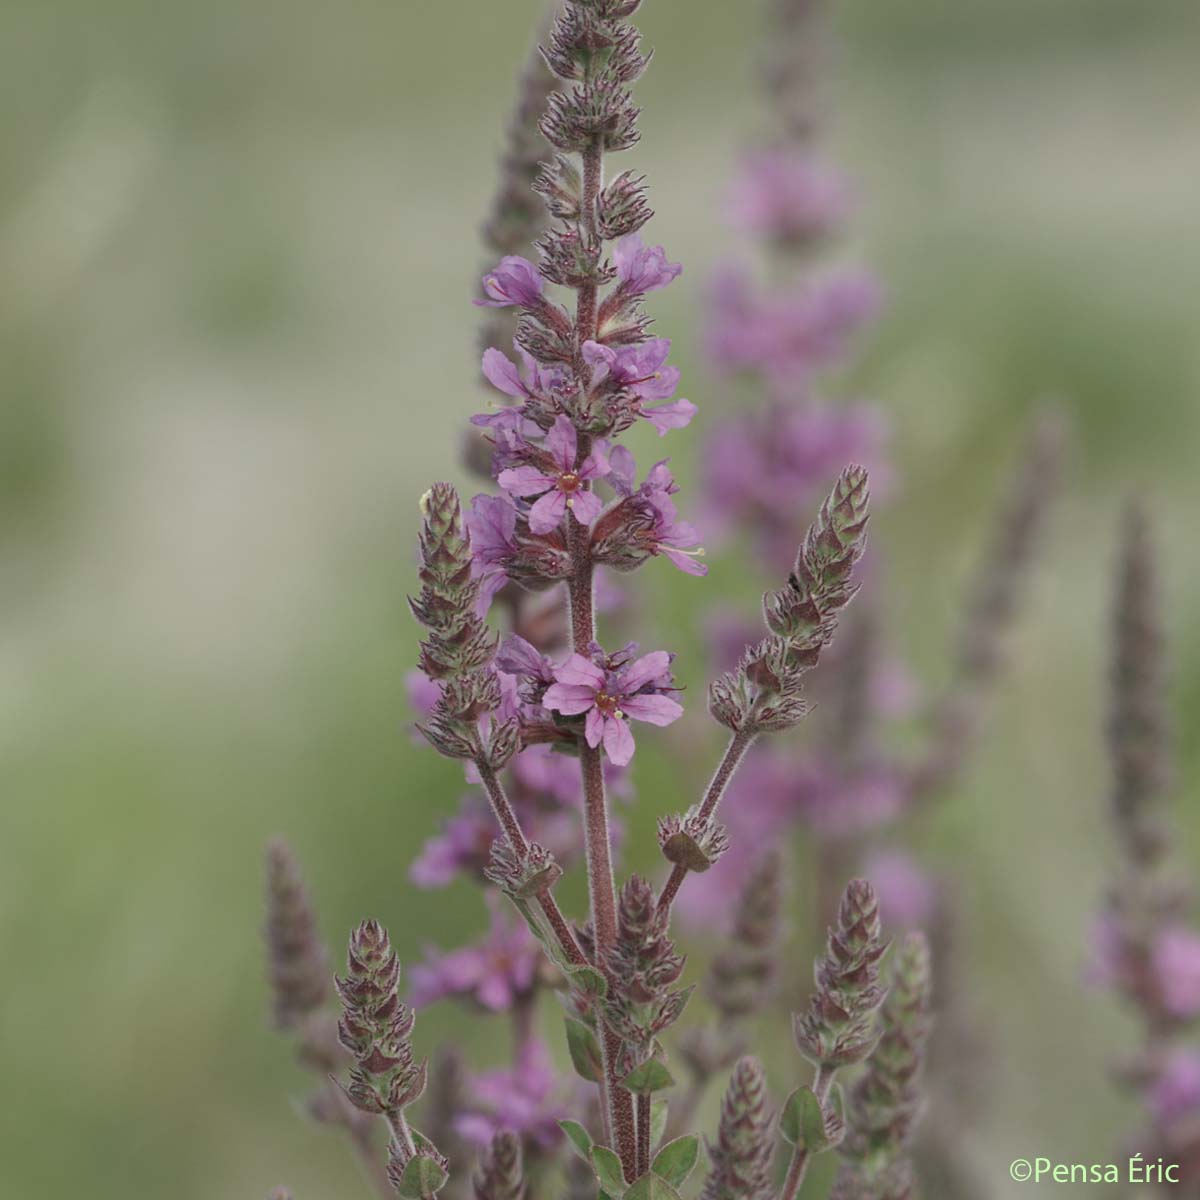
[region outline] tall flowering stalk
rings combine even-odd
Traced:
[[[430,1071],[413,1046],[415,1014],[402,998],[400,965],[382,924],[366,920],[351,935],[346,973],[336,981],[343,1008],[338,1038],[352,1065],[340,1095],[388,1129],[387,1179],[406,1200],[428,1200],[454,1183],[444,1148],[413,1126],[410,1108],[429,1132],[451,1130],[486,1147],[470,1180],[478,1200],[511,1200],[539,1192],[538,1153],[554,1154],[553,1136],[540,1139],[549,1072],[534,1031],[536,1002],[547,981],[562,992],[567,1052],[594,1094],[562,1099],[574,1116],[558,1123],[603,1196],[613,1200],[674,1200],[699,1161],[699,1137],[667,1135],[663,1096],[675,1087],[667,1049],[694,989],[671,928],[675,902],[692,874],[700,890],[731,841],[720,821],[722,800],[753,743],[794,729],[808,713],[805,687],[859,586],[854,575],[865,549],[869,502],[867,471],[845,466],[762,606],[763,628],[709,688],[708,710],[729,741],[702,796],[659,821],[658,844],[669,869],[661,886],[635,874],[617,888],[609,787],[637,752],[635,726],[667,727],[683,713],[669,651],[604,647],[598,639],[596,569],[630,573],[658,557],[692,576],[703,576],[697,537],[677,508],[678,488],[665,458],[642,473],[620,435],[642,419],[662,435],[688,425],[696,407],[675,395],[679,379],[666,338],[651,337],[643,299],[678,278],[682,268],[639,236],[651,215],[644,178],[608,170],[607,158],[636,143],[638,113],[629,90],[649,62],[631,22],[640,0],[567,0],[543,47],[543,59],[563,86],[549,95],[539,129],[554,150],[534,184],[551,220],[536,242],[537,261],[509,252],[483,278],[481,307],[515,313],[514,359],[500,346],[484,350],[482,373],[503,400],[473,421],[488,446],[487,473],[497,486],[464,506],[452,485],[435,482],[422,498],[417,592],[409,606],[424,632],[419,655],[422,736],[484,792],[493,827],[485,840],[446,835],[437,855],[422,853],[426,883],[454,862],[471,868],[507,898],[521,925],[496,913],[485,942],[464,951],[432,952],[409,972],[409,998],[426,1002],[452,994],[479,1010],[513,1012],[515,1065],[460,1087],[453,1059],[435,1060],[434,1093],[422,1104]],[[797,1041],[818,1065],[814,1087],[794,1094],[780,1126],[797,1148],[783,1197],[792,1200],[815,1142],[814,1116],[828,1145],[841,1131],[831,1092],[834,1071],[869,1058],[877,1040],[878,965],[885,948],[871,885],[856,879],[848,887],[808,1015],[796,1020]],[[775,1128],[760,1064],[743,1057],[734,1068],[715,1142],[706,1195],[765,1197],[772,1187]],[[728,1034],[757,1005],[775,975],[779,880],[766,876],[759,886],[744,878],[739,918],[748,944],[717,959],[707,987]],[[546,837],[538,790],[555,791],[563,763],[576,769],[589,909],[585,920],[568,921],[554,894],[565,867]],[[567,600],[567,639],[528,636],[526,599],[559,591]],[[497,607],[511,626],[503,639],[488,622]],[[295,976],[305,982],[312,957],[301,953]]]
[[[1200,937],[1191,921],[1191,891],[1170,862],[1172,834],[1168,803],[1171,762],[1164,671],[1164,641],[1159,606],[1157,567],[1147,509],[1136,502],[1126,512],[1116,576],[1108,740],[1113,782],[1109,812],[1116,837],[1117,854],[1113,877],[1096,932],[1094,977],[1120,994],[1139,1017],[1142,1028],[1142,1049],[1123,1066],[1120,1077],[1141,1095],[1150,1121],[1136,1143],[1146,1155],[1179,1164],[1179,1183],[1200,1183],[1200,1052],[1194,1039],[1200,1015]]]

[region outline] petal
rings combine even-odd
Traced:
[[[650,683],[667,675],[670,669],[671,657],[669,653],[664,651],[656,651],[645,655],[635,661],[622,672],[620,678],[620,686],[623,694],[631,694]]]
[[[600,513],[603,507],[603,502],[595,492],[589,491],[579,491],[572,497],[571,510],[576,520],[584,526],[592,525]]]
[[[498,349],[489,348],[484,353],[482,361],[482,372],[491,384],[505,394],[518,399],[525,399],[530,394],[521,379],[516,365]]]
[[[662,553],[667,558],[678,568],[687,574],[698,577],[706,576],[708,572],[708,566],[693,556],[667,548],[663,548]]]
[[[563,471],[574,470],[577,453],[577,437],[575,428],[569,418],[561,414],[555,420],[548,434],[546,446],[552,457]]]
[[[589,746],[594,749],[600,744],[605,731],[605,720],[596,707],[589,709],[585,723],[585,738]]]
[[[547,689],[542,701],[543,707],[567,716],[577,715],[594,708],[595,690],[585,685],[576,685],[557,683]]]
[[[611,470],[610,464],[605,454],[601,451],[596,451],[587,457],[581,465],[577,473],[582,480],[588,481],[607,476]]]
[[[555,487],[536,501],[530,510],[528,519],[530,530],[536,534],[546,534],[557,528],[566,512],[566,496]]]
[[[661,437],[670,430],[684,428],[690,423],[699,409],[689,400],[682,399],[673,403],[662,405],[652,409],[643,409],[641,415],[655,427]]]
[[[669,366],[646,373],[641,382],[633,386],[634,393],[644,400],[667,400],[673,395],[678,385],[681,373],[678,367]]]
[[[514,495],[521,496],[539,495],[556,487],[556,480],[546,475],[533,466],[522,466],[503,470],[496,479],[500,487]]]
[[[611,762],[618,766],[627,765],[633,757],[635,746],[633,735],[627,723],[615,717],[605,718],[603,740],[605,750]]]
[[[683,707],[671,697],[659,694],[647,694],[625,698],[621,703],[622,711],[629,717],[659,726],[670,725],[683,715]]]
[[[593,340],[583,342],[581,353],[585,362],[593,368],[607,370],[616,359],[616,353],[611,349]]]
[[[636,478],[637,468],[635,459],[632,453],[625,445],[621,444],[613,448],[608,457],[610,469],[608,479],[621,494],[628,495],[632,492]]]
[[[593,691],[601,689],[605,682],[605,673],[600,667],[582,655],[573,654],[554,672],[558,682],[565,685],[584,686],[590,687]]]

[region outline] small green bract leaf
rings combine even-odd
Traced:
[[[403,1172],[399,1187],[399,1194],[407,1200],[430,1200],[447,1182],[447,1173],[438,1162],[419,1152],[409,1162]]]
[[[576,1072],[583,1078],[591,1082],[599,1082],[603,1076],[603,1071],[600,1047],[592,1030],[580,1020],[568,1016],[565,1020],[569,1053]]]
[[[679,1193],[664,1179],[652,1171],[640,1177],[625,1192],[625,1200],[680,1200]]]
[[[576,1150],[588,1162],[593,1142],[590,1134],[582,1124],[573,1120],[562,1119],[558,1123]]]
[[[608,988],[607,981],[602,973],[593,967],[587,965],[569,968],[566,973],[573,987],[589,997],[602,999],[606,996]]]
[[[826,1118],[821,1105],[811,1088],[804,1087],[794,1090],[785,1103],[780,1118],[780,1132],[788,1142],[812,1153],[824,1151],[832,1144],[826,1132]]]
[[[619,1157],[612,1150],[602,1146],[592,1145],[590,1153],[590,1159],[597,1179],[603,1191],[615,1200],[619,1200],[625,1191],[624,1175]]]
[[[646,1095],[673,1086],[675,1081],[664,1063],[659,1058],[650,1058],[627,1074],[619,1083],[633,1094]]]
[[[651,1102],[650,1140],[652,1148],[658,1145],[662,1138],[666,1127],[668,1115],[668,1102],[664,1099]]]
[[[699,1155],[699,1138],[694,1135],[685,1135],[674,1140],[662,1148],[655,1156],[651,1165],[651,1170],[674,1187],[679,1187],[684,1183],[695,1166]]]

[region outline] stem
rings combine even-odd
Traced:
[[[651,1136],[650,1130],[651,1120],[651,1097],[649,1093],[638,1094],[636,1105],[637,1131],[636,1175],[638,1179],[650,1169]]]
[[[796,1145],[779,1200],[795,1200],[806,1174],[810,1154],[806,1147]],[[827,1101],[837,1068],[821,1066],[817,1070],[812,1090],[823,1109]]]
[[[410,1157],[416,1154],[416,1147],[410,1130],[402,1109],[395,1109],[385,1114],[385,1119],[396,1139]]]
[[[495,816],[509,841],[522,858],[528,854],[529,845],[501,782],[488,761],[482,756],[474,761]],[[585,965],[587,961],[550,890],[537,893],[536,900],[568,961],[577,966]]]
[[[697,814],[703,820],[708,820],[714,813],[735,772],[757,735],[757,731],[751,727],[736,731],[731,738],[711,780]],[[658,899],[658,911],[665,913],[669,912],[674,899],[689,871],[686,867],[676,864]]]

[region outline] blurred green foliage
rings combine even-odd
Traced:
[[[457,478],[456,438],[479,400],[469,292],[500,131],[538,3],[463,3],[12,0],[0,9],[0,350],[4,361],[0,417],[0,951],[5,970],[0,1045],[10,1097],[0,1124],[0,1194],[15,1197],[256,1197],[286,1178],[302,1200],[357,1195],[339,1144],[307,1133],[287,1103],[302,1081],[283,1043],[267,1032],[258,939],[261,843],[276,831],[295,840],[334,943],[363,914],[384,918],[403,954],[481,927],[484,917],[472,888],[418,897],[405,879],[408,858],[462,789],[454,768],[410,744],[403,684],[416,636],[405,609],[418,496],[433,476]],[[892,412],[903,487],[874,532],[891,565],[888,623],[920,678],[934,686],[976,537],[1036,400],[1059,396],[1079,431],[1075,471],[987,745],[969,781],[921,835],[932,857],[969,865],[963,899],[976,991],[1004,1048],[994,1120],[979,1136],[1002,1194],[1004,1164],[1050,1129],[1062,1161],[1094,1161],[1130,1117],[1105,1087],[1108,1056],[1131,1032],[1106,999],[1079,989],[1084,936],[1107,862],[1100,727],[1112,515],[1127,488],[1147,485],[1161,503],[1180,729],[1200,718],[1200,564],[1194,550],[1200,405],[1200,159],[1194,154],[1200,9],[1188,0],[915,0],[903,6],[844,0],[832,77],[833,148],[862,184],[861,247],[887,280],[891,310],[850,383]],[[702,412],[721,403],[701,357],[695,322],[704,275],[731,251],[719,195],[739,136],[756,128],[751,6],[651,0],[641,23],[658,54],[642,88],[644,144],[631,158],[650,173],[660,236],[687,274],[654,308]],[[700,608],[719,595],[754,603],[735,562],[700,583],[653,565],[641,582],[701,707]],[[668,736],[642,738],[632,830],[641,861],[656,813],[685,804],[706,768],[691,754],[681,778]],[[1181,852],[1200,860],[1197,749],[1183,740]],[[461,1022],[435,1011],[419,1027],[425,1045]],[[685,469],[696,440],[671,446]]]

